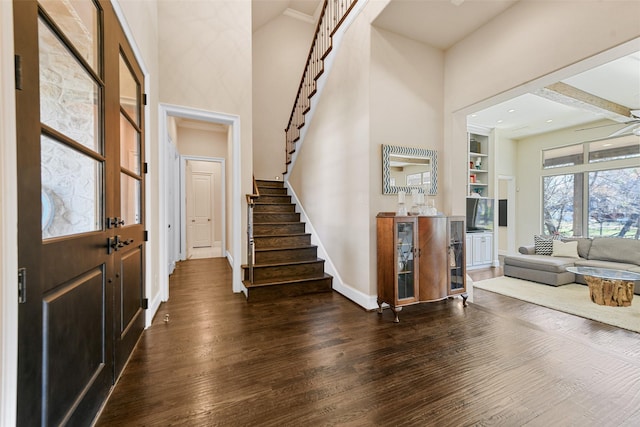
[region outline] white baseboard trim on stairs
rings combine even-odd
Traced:
[[[325,260],[325,272],[333,276],[333,289],[360,306],[367,310],[378,309],[377,299],[377,295],[368,295],[345,283],[336,268],[330,257],[327,253],[317,233],[292,187],[285,180],[285,184],[301,216],[300,220],[305,223],[306,231],[311,234],[311,243],[318,246],[318,257]]]

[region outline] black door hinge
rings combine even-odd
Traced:
[[[147,94],[143,94],[143,105],[147,105]]]
[[[148,231],[146,230],[144,230],[143,235],[143,241],[147,242],[148,240]]]
[[[141,302],[141,307],[146,310],[147,308],[148,310],[148,298],[143,298]]]
[[[15,78],[15,86],[16,90],[22,90],[22,65],[21,56],[17,55],[14,55]]]
[[[148,173],[148,164],[149,163],[145,162],[143,164],[143,173],[146,174]]]
[[[26,303],[26,268],[19,268],[18,271],[18,302],[19,304]]]

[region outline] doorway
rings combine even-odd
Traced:
[[[187,250],[186,259],[192,259],[222,257],[225,252],[225,231],[224,164],[224,159],[208,159],[183,156],[182,168],[184,179],[181,191],[184,202],[185,220],[182,225],[184,240],[183,245]]]
[[[225,227],[228,231],[226,241],[226,250],[222,255],[226,257],[232,268],[232,291],[237,293],[243,291],[241,262],[242,262],[241,204],[242,200],[241,191],[241,158],[240,119],[237,115],[231,115],[166,104],[159,104],[159,110],[160,114],[159,133],[164,139],[168,138],[170,125],[170,117],[177,117],[229,126],[227,152],[227,158],[231,167],[223,173],[226,179],[225,190],[225,217],[227,221]],[[162,261],[158,273],[158,280],[160,287],[161,301],[167,301],[169,297],[169,282],[168,263]],[[166,224],[167,189],[169,177],[161,175],[159,185],[159,204],[165,208],[160,210],[159,215],[160,224]],[[161,233],[159,239],[159,246],[160,258],[166,260],[168,247],[166,233]],[[166,150],[159,150],[159,160],[161,164],[165,164]],[[186,251],[182,254],[186,257]]]
[[[515,177],[512,176],[498,175],[498,226],[496,229],[498,234],[497,238],[498,244],[498,254],[501,256],[510,255],[515,253],[515,229],[516,231],[515,220],[516,188]]]

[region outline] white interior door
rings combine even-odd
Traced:
[[[213,215],[212,204],[213,178],[211,173],[193,172],[191,179],[193,194],[193,216],[191,220],[193,227],[193,248],[212,247],[212,229]]]

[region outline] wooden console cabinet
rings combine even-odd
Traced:
[[[395,315],[395,322],[399,322],[398,313],[406,305],[440,300],[460,294],[466,307],[466,292],[465,233],[464,217],[426,216],[397,216],[393,213],[378,213],[377,218],[377,280],[379,313],[382,313],[382,303],[389,304]]]

